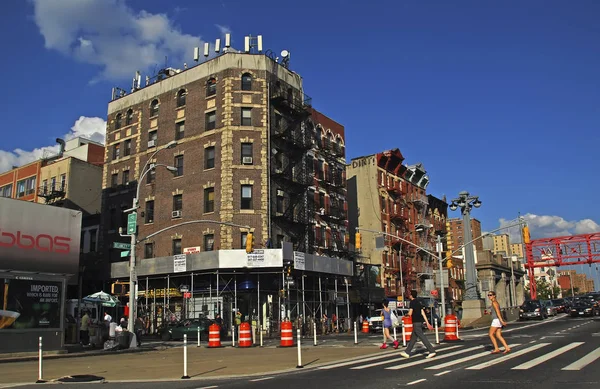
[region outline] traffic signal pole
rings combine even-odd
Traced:
[[[438,254],[438,260],[440,276],[440,289],[442,309],[441,310],[440,320],[443,322],[444,318],[446,315],[445,297],[444,284],[442,257],[443,245],[441,239],[441,235],[438,234],[437,237],[436,247]]]

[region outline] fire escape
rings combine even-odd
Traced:
[[[312,147],[311,131],[307,128],[307,122],[310,116],[311,100],[300,91],[276,78],[270,84],[270,96],[271,108],[270,112],[271,134],[271,160],[270,167],[272,180],[277,198],[277,204],[272,209],[272,221],[281,231],[287,234],[296,251],[307,252],[311,246],[314,238],[309,228],[310,220],[314,214],[313,200],[307,198],[307,189],[312,183],[312,159],[306,154]]]
[[[344,149],[340,144],[325,136],[318,145],[318,153],[324,160],[328,167],[323,177],[317,179],[317,189],[322,187],[329,195],[329,202],[323,209],[319,209],[319,218],[328,225],[331,231],[330,240],[323,245],[323,251],[326,255],[350,258],[350,253],[348,246],[346,197],[347,193],[345,174]]]
[[[48,187],[47,185],[38,187],[38,196],[44,198],[46,204],[50,204],[59,205],[61,201],[65,199],[66,193],[66,184],[61,184],[57,183]]]

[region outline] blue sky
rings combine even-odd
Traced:
[[[0,149],[0,170],[39,156],[41,148],[52,145],[57,136],[87,135],[101,140],[111,88],[117,85],[129,89],[134,71],[140,69],[145,77],[168,56],[170,66],[182,68],[184,60],[191,64],[194,44],[210,41],[231,30],[234,46],[242,47],[244,34],[263,34],[265,49],[291,51],[291,68],[304,76],[306,92],[312,97],[315,107],[346,126],[347,159],[399,147],[409,164],[422,162],[431,178],[430,193],[451,198],[463,189],[479,195],[484,205],[473,213],[488,231],[521,214],[528,215],[534,237],[599,231],[598,195],[600,90],[600,22],[600,2],[592,0],[567,1],[390,1],[364,2],[344,0],[288,2],[268,0],[255,2],[223,0],[211,1],[99,0],[25,1],[9,0],[0,16],[0,49],[3,54],[0,69],[4,77],[0,98],[4,135]]]

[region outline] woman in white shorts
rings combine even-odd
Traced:
[[[492,354],[498,354],[502,351],[498,348],[498,344],[497,340],[501,340],[500,341],[504,347],[504,355],[511,351],[501,333],[503,327],[507,324],[502,318],[502,316],[499,305],[497,301],[495,292],[491,291],[487,295],[490,299],[492,303],[491,310],[492,317],[492,321],[489,332],[489,336],[491,340],[494,347]]]

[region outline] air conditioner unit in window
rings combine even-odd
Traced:
[[[180,210],[175,210],[177,211],[172,211],[172,218],[181,218],[182,216],[182,211]]]
[[[242,159],[242,163],[245,164],[252,164],[253,162],[253,158],[251,157],[243,157]]]
[[[148,143],[148,148],[152,147],[156,147],[156,140],[149,140]]]

